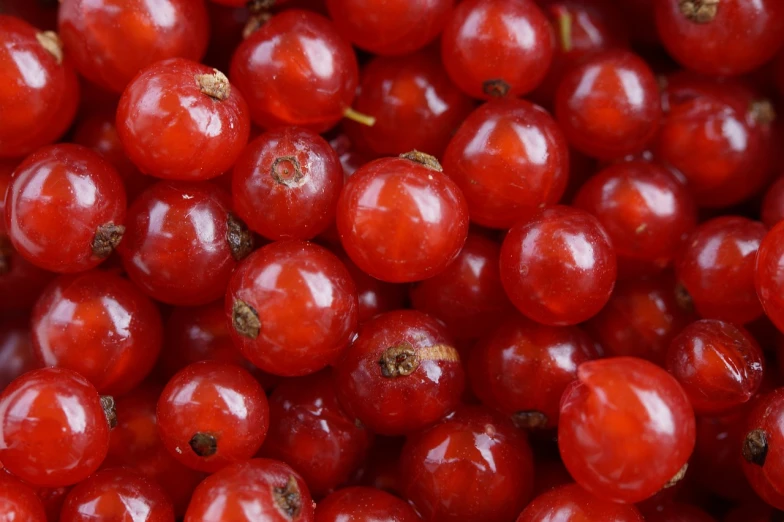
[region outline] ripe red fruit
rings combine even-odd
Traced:
[[[328,496],[317,505],[315,516],[315,522],[341,522],[352,520],[395,522],[418,522],[422,520],[412,508],[404,501],[386,492],[377,489],[364,487],[352,487],[340,490]]]
[[[68,273],[82,271],[95,267],[110,255],[123,237],[126,206],[126,197],[121,178],[110,164],[95,152],[79,145],[59,144],[41,148],[26,159],[15,171],[5,197],[5,225],[11,242],[21,255],[39,267],[56,272]]]
[[[689,459],[695,444],[695,426],[694,413],[683,390],[675,379],[658,366],[638,358],[619,357],[583,363],[578,369],[578,381],[565,391],[561,405],[558,441],[561,456],[569,472],[582,487],[601,499],[627,503],[638,502],[650,497],[675,478]]]
[[[633,505],[620,504],[599,498],[584,489],[577,484],[568,484],[551,490],[535,498],[525,509],[516,522],[548,522],[556,520],[560,522],[602,521],[623,522],[641,522],[645,520]]]
[[[154,63],[141,71],[124,90],[117,109],[117,132],[127,155],[145,174],[166,179],[193,180],[206,180],[220,175],[231,169],[247,142],[250,132],[250,117],[248,107],[243,97],[222,72],[186,59],[174,58]]]
[[[2,506],[2,516],[5,521],[12,522],[16,521],[33,522],[47,522],[47,517],[42,503],[32,488],[4,471],[0,473],[0,506]]]
[[[766,315],[776,326],[780,331],[784,331],[784,223],[780,223],[770,230],[759,245],[756,261],[755,280],[756,291]]]
[[[781,177],[768,188],[765,194],[760,213],[760,220],[769,228],[771,228],[784,219],[784,177]]]
[[[346,255],[342,253],[340,257],[355,283],[358,296],[358,321],[360,325],[378,314],[401,309],[405,307],[407,291],[407,286],[402,284],[393,284],[380,281],[364,272],[355,265]]]
[[[778,509],[784,509],[784,472],[784,412],[784,388],[779,388],[757,400],[753,408],[746,419],[742,445],[743,469],[747,479],[756,492],[765,502]]]

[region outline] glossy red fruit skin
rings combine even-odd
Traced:
[[[400,463],[404,497],[416,508],[424,520],[449,522],[512,521],[526,504],[530,497],[533,485],[533,466],[531,450],[526,439],[509,421],[480,408],[466,407],[440,423],[409,438],[403,450]]]
[[[3,123],[0,129],[0,158],[14,158],[23,157],[41,147],[56,140],[67,130],[75,116],[79,100],[79,87],[77,77],[69,58],[62,58],[62,47],[31,25],[19,18],[0,14],[0,67],[4,72],[2,97],[0,101],[0,112],[3,116]],[[42,43],[53,44],[54,53],[47,50]]]
[[[261,386],[248,371],[236,365],[214,361],[200,361],[190,365],[176,374],[167,384],[158,400],[157,415],[159,432],[164,445],[176,459],[192,469],[212,473],[233,463],[251,458],[262,445],[269,426],[269,410],[267,398]],[[197,440],[198,433],[210,437],[213,448],[201,447],[207,443]]]
[[[491,331],[507,316],[513,313],[514,309],[506,295],[501,284],[499,266],[500,244],[478,233],[470,233],[459,255],[443,272],[431,278],[412,285],[409,294],[413,308],[437,318],[444,322],[453,338],[458,339],[475,339]]]
[[[254,140],[245,148],[233,169],[232,186],[233,206],[237,213],[252,230],[271,240],[290,239],[311,239],[322,232],[334,221],[336,204],[343,184],[344,174],[338,155],[324,139],[313,131],[296,127],[286,127],[266,132]]]
[[[552,428],[557,426],[561,396],[568,385],[577,378],[577,368],[584,362],[598,358],[599,354],[591,338],[583,331],[575,326],[558,327],[541,325],[521,316],[509,319],[477,343],[471,351],[466,367],[474,393],[487,405],[509,415],[519,426],[529,428]]]
[[[8,384],[21,375],[36,368],[30,337],[29,317],[23,315],[18,317],[8,317],[0,320],[0,392],[4,389]]]
[[[405,285],[386,283],[370,276],[356,266],[344,253],[340,258],[355,283],[358,297],[358,324],[362,324],[379,314],[405,308],[406,306],[407,289]]]
[[[607,302],[612,292],[616,277],[616,261],[611,240],[596,218],[584,211],[564,206],[553,206],[542,211],[529,220],[523,220],[510,230],[501,246],[500,269],[502,283],[511,301],[524,315],[542,324],[557,325],[577,324],[597,314]]]
[[[751,71],[773,57],[784,41],[784,6],[774,0],[764,0],[760,2],[746,2],[742,0],[724,0],[714,8],[713,16],[707,15],[711,11],[710,6],[702,7],[707,16],[703,23],[695,16],[686,16],[678,0],[652,1],[655,6],[655,18],[659,35],[669,54],[685,67],[704,74],[724,76],[735,75]]]
[[[0,159],[0,219],[0,237],[5,237],[7,234],[4,217],[5,213],[5,196],[8,186],[10,185],[13,172],[20,162],[14,159]]]
[[[137,386],[149,373],[157,360],[162,341],[162,326],[159,311],[151,301],[129,281],[111,273],[98,271],[91,271],[78,274],[62,276],[54,281],[40,297],[33,311],[31,325],[33,353],[40,366],[56,366],[70,369],[77,372],[89,380],[101,394],[117,396],[125,394]]]
[[[107,453],[109,442],[109,426],[98,394],[93,386],[80,375],[70,370],[59,368],[45,368],[26,373],[7,386],[0,397],[0,459],[7,470],[24,481],[37,486],[58,487],[77,483],[89,476],[98,468]]]
[[[436,53],[429,48],[415,54],[399,57],[377,57],[366,64],[362,69],[358,94],[352,106],[357,112],[373,116],[376,121],[372,127],[348,119],[343,122],[342,127],[353,143],[360,148],[378,155],[397,155],[414,149],[440,158],[454,132],[474,107],[474,101],[452,83]]]
[[[89,522],[97,520],[134,520],[134,522],[175,522],[172,504],[158,485],[152,482],[139,472],[121,468],[100,471],[73,488],[66,498],[60,518],[61,522]]]
[[[406,502],[395,496],[377,489],[364,487],[352,487],[336,491],[317,504],[315,516],[315,522],[339,522],[349,520],[375,520],[387,522],[418,522],[422,520]]]
[[[10,241],[7,237],[0,234],[0,264],[5,264],[5,272],[0,274],[0,302],[0,312],[10,312],[29,311],[43,290],[56,275],[32,264],[23,257],[10,245]]]
[[[642,161],[630,161],[609,166],[590,178],[580,189],[573,205],[595,215],[610,237],[618,258],[619,274],[626,277],[658,272],[670,264],[680,248],[697,224],[697,212],[693,197],[687,188],[665,168],[654,163]]]
[[[444,156],[444,170],[457,184],[466,196],[471,221],[486,227],[507,229],[522,219],[530,218],[545,204],[556,204],[566,189],[569,172],[569,153],[565,137],[552,117],[540,107],[520,99],[492,100],[473,111],[462,124],[450,142]]]
[[[676,275],[690,296],[699,315],[705,318],[711,318],[743,324],[751,321],[762,315],[762,307],[754,287],[755,263],[759,246],[767,234],[766,226],[759,222],[736,216],[722,216],[703,223],[692,233],[676,260]]]
[[[679,381],[697,414],[715,414],[724,412],[748,401],[758,390],[762,382],[764,367],[764,356],[759,346],[750,333],[741,328],[725,322],[716,320],[701,320],[693,323],[684,329],[672,342],[667,355],[666,369]]]
[[[356,424],[353,418],[346,415],[338,402],[331,371],[324,371],[310,376],[285,380],[277,386],[270,396],[270,428],[260,454],[266,457],[288,463],[300,474],[314,497],[323,497],[348,481],[363,461],[373,437],[367,429]]]
[[[613,50],[598,54],[566,73],[558,88],[555,104],[556,117],[571,146],[590,156],[607,160],[642,151],[655,134],[662,114],[658,84],[654,75],[647,63],[634,53],[623,50]],[[627,89],[627,85],[634,85],[633,89]]]
[[[2,516],[4,521],[12,522],[16,520],[28,522],[47,522],[47,518],[45,510],[41,501],[36,495],[32,488],[8,473],[2,472],[0,475],[0,506],[2,506]]]
[[[237,258],[247,254],[247,247],[232,248],[230,233],[236,228],[241,228],[241,222],[231,215],[231,204],[229,195],[216,185],[204,183],[179,181],[163,181],[152,186],[139,196],[129,209],[126,232],[118,250],[127,274],[137,286],[154,299],[170,304],[191,306],[209,303],[223,295],[233,270],[237,264]]]
[[[109,255],[116,244],[115,240],[104,241],[102,246],[95,243],[99,227],[122,225],[125,219],[126,197],[122,182],[114,167],[96,153],[82,146],[69,144],[59,144],[41,148],[31,155],[15,170],[5,198],[5,226],[14,248],[30,262],[47,270],[64,273],[79,272],[95,267]]]
[[[784,331],[784,269],[780,268],[784,265],[784,223],[780,223],[770,230],[760,244],[757,254],[755,277],[755,285],[758,297],[767,316],[780,331]]]
[[[546,522],[554,520],[561,522],[576,522],[592,520],[611,522],[641,522],[645,520],[634,506],[616,503],[599,498],[584,489],[577,484],[572,483],[551,490],[535,498],[517,518],[517,522]]]
[[[578,369],[578,379],[564,394],[561,405],[558,442],[562,459],[569,472],[582,487],[602,499],[626,503],[639,502],[655,494],[680,471],[689,458],[695,445],[695,423],[693,411],[686,395],[676,380],[662,369],[646,360],[628,357],[617,357],[583,363]]]
[[[351,105],[358,82],[358,67],[353,49],[340,35],[328,19],[309,11],[290,9],[274,16],[240,44],[233,57],[230,68],[230,80],[246,97],[254,123],[266,129],[291,125],[301,126],[318,133],[324,132],[336,124]]]
[[[415,161],[400,157],[375,160],[358,169],[347,181],[340,196],[337,209],[337,226],[343,248],[355,264],[366,273],[385,282],[399,283],[423,280],[441,273],[456,258],[466,239],[468,231],[468,211],[465,199],[457,185],[440,171]]]
[[[784,177],[780,177],[766,191],[762,204],[760,215],[760,220],[769,228],[771,228],[784,219]]]
[[[119,102],[117,113],[117,130],[124,149],[131,160],[146,174],[164,179],[203,180],[219,176],[230,169],[247,143],[250,132],[250,119],[248,106],[238,89],[228,84],[228,79],[216,70],[196,62],[180,58],[173,58],[155,63],[145,68],[128,84]],[[207,85],[217,88],[209,82],[221,82],[216,91],[211,91]]]
[[[439,420],[454,410],[459,404],[465,383],[465,377],[458,352],[451,344],[447,330],[435,319],[418,311],[402,310],[382,314],[364,324],[358,335],[334,366],[335,385],[338,398],[346,413],[374,433],[385,435],[401,435],[413,433]]]
[[[778,388],[756,400],[744,424],[742,460],[744,474],[754,490],[764,501],[779,510],[784,509],[784,439],[784,435],[782,418],[784,417],[784,388]],[[757,437],[749,437],[753,432],[757,432]],[[749,448],[758,452],[749,452]],[[755,443],[749,445],[750,439]]]
[[[179,57],[197,61],[201,59],[206,49],[209,36],[209,25],[204,0],[170,0],[165,4],[156,4],[138,0],[131,0],[118,3],[114,0],[63,0],[58,11],[58,30],[78,71],[90,81],[109,91],[120,93],[139,71],[151,64],[168,58]]]
[[[241,263],[232,276],[226,296],[225,310],[234,343],[248,360],[266,372],[287,377],[306,375],[317,371],[332,363],[345,348],[356,328],[358,303],[355,285],[344,265],[329,251],[312,243],[291,240],[273,243],[258,250]]]
[[[466,0],[457,5],[446,25],[441,40],[441,54],[444,65],[453,82],[465,92],[474,98],[485,99],[501,96],[517,97],[532,91],[543,80],[552,60],[554,49],[554,37],[552,27],[544,14],[532,0]],[[517,38],[521,34],[525,34],[526,38]]]
[[[268,522],[314,522],[314,504],[303,480],[292,468],[282,462],[265,459],[255,459],[237,463],[212,475],[203,481],[196,489],[183,522],[211,522],[215,520],[231,520],[235,522],[254,522],[261,520]],[[293,501],[287,503],[286,498]]]

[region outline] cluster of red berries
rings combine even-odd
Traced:
[[[775,111],[784,98],[784,0],[1,0],[0,13],[0,522],[772,522],[784,518],[784,334],[784,176],[784,128]]]

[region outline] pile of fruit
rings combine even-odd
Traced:
[[[784,249],[784,110],[784,0],[58,0],[0,0],[0,522],[776,522],[784,519]]]

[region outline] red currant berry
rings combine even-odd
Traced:
[[[517,99],[494,100],[479,107],[466,119],[450,142],[444,156],[444,170],[458,185],[466,196],[471,220],[479,225],[496,228],[509,228],[523,218],[529,218],[545,204],[556,204],[566,189],[569,170],[569,153],[565,138],[552,117],[544,110],[526,101]]]
[[[645,520],[634,506],[621,504],[598,498],[578,485],[574,484],[568,484],[551,490],[535,498],[526,508],[516,522],[551,522],[556,520],[560,522],[604,521],[611,522],[641,522]]]
[[[784,509],[784,472],[784,388],[779,388],[761,397],[756,403],[746,419],[742,445],[743,469],[747,479],[755,491],[765,502],[778,509]]]
[[[207,46],[209,31],[207,12],[203,0],[168,0],[163,4],[139,0],[126,0],[118,4],[113,0],[62,0],[58,13],[58,26],[65,45],[79,72],[89,80],[100,86],[113,92],[120,93],[139,71],[155,62],[169,58],[180,57],[198,61],[203,56]]]
[[[158,485],[154,483],[138,472],[122,468],[99,471],[73,488],[68,495],[63,506],[60,518],[60,522],[88,522],[118,520],[132,520],[136,522],[175,522],[172,504]]]
[[[784,219],[784,177],[781,177],[768,188],[766,192],[762,203],[760,220],[769,228],[771,228]],[[0,193],[2,192],[2,188],[0,188]]]
[[[679,474],[689,458],[695,445],[695,423],[693,411],[686,395],[676,380],[658,366],[638,358],[620,357],[583,363],[578,369],[578,380],[564,394],[561,404],[558,443],[563,461],[570,473],[582,487],[602,499],[628,503],[641,501],[652,496]]]
[[[358,67],[353,50],[343,39],[329,20],[310,11],[294,9],[275,15],[241,43],[235,52],[230,69],[231,81],[244,95],[248,103],[253,121],[265,129],[289,125],[298,125],[317,132],[324,132],[338,123],[352,103],[358,81]]]
[[[597,219],[584,211],[564,206],[553,206],[542,211],[529,220],[520,222],[509,231],[502,246],[500,262],[501,280],[509,298],[523,314],[540,323],[554,325],[577,324],[595,315],[607,302],[612,292],[616,277],[616,260],[611,241]]]
[[[441,41],[442,60],[449,75],[455,84],[468,94],[476,98],[487,99],[506,96],[514,97],[529,93],[543,80],[552,60],[554,49],[554,39],[552,27],[544,14],[532,0],[466,0],[457,5],[445,27]]]
[[[223,295],[237,261],[248,255],[253,247],[252,236],[243,223],[231,214],[230,198],[222,189],[213,184],[177,181],[158,182],[140,195],[129,209],[127,222],[128,228],[119,250],[126,271],[133,282],[146,293],[157,300],[171,304],[192,306],[209,303]]]
[[[120,100],[117,112],[117,130],[124,149],[130,159],[146,174],[164,179],[202,180],[216,177],[231,169],[247,142],[250,132],[250,118],[247,104],[239,91],[231,86],[227,77],[219,71],[189,60],[176,58],[156,63],[142,70],[127,86]]]
[[[386,492],[374,488],[358,487],[353,487],[340,490],[330,495],[318,504],[315,515],[315,522],[342,522],[352,520],[395,522],[418,522],[422,520],[412,508],[404,501]]]
[[[651,4],[655,5],[655,18],[659,35],[668,52],[683,66],[705,74],[726,76],[740,74],[751,71],[771,59],[784,43],[784,5],[776,0],[765,0],[750,2],[743,0],[657,0]]]
[[[96,153],[82,146],[67,144],[60,144],[41,148],[30,156],[16,169],[6,195],[5,223],[11,241],[20,254],[36,265],[48,270],[65,273],[82,271],[95,267],[111,253],[123,237],[126,206],[126,197],[121,179],[114,168]]]
[[[374,161],[359,169],[347,182],[338,202],[337,225],[343,247],[348,255],[360,269],[382,281],[402,283],[426,279],[440,273],[456,258],[466,239],[468,231],[468,212],[464,198],[458,186],[446,176],[435,158],[413,151],[398,158],[385,158]]]
[[[509,421],[477,408],[466,408],[438,424],[409,438],[403,451],[400,462],[404,493],[425,520],[444,522],[511,521],[519,514],[530,498],[534,480],[532,454],[526,439]]]
[[[225,312],[232,326],[231,335],[244,356],[261,369],[274,375],[289,376],[305,375],[316,372],[334,361],[346,346],[357,325],[357,298],[355,286],[347,270],[337,257],[322,247],[303,241],[280,241],[259,249],[238,266],[232,277],[226,297]]]
[[[250,373],[238,366],[216,361],[200,361],[192,364],[179,372],[168,382],[159,399],[157,409],[158,426],[164,445],[178,461],[193,469],[208,472],[214,472],[232,463],[251,458],[262,445],[269,425],[269,410],[266,396],[263,389]]]
[[[555,106],[556,117],[570,144],[580,151],[592,157],[603,159],[612,159],[642,151],[657,131],[661,113],[659,87],[651,69],[640,57],[628,51],[616,50],[599,54],[567,72],[558,88]]]
[[[465,382],[465,377],[458,352],[451,344],[445,328],[436,320],[420,312],[407,310],[382,314],[364,324],[356,338],[335,365],[335,385],[339,400],[350,416],[375,433],[386,435],[401,435],[415,432],[439,420],[458,406]]]
[[[310,239],[321,233],[334,221],[336,204],[343,184],[344,173],[338,155],[322,137],[312,131],[303,128],[288,127],[266,132],[247,146],[234,167],[232,182],[233,203],[236,211],[252,230],[269,239]]]
[[[244,462],[236,463],[208,477],[196,489],[183,522],[212,522],[219,520],[238,522],[314,522],[314,506],[309,492],[302,478],[286,464],[277,461],[264,459],[255,459]]]
[[[405,285],[401,285],[382,282],[370,276],[357,267],[346,255],[342,253],[340,257],[355,283],[358,296],[358,323],[363,324],[378,314],[401,309],[405,307],[407,289]]]
[[[766,315],[776,326],[780,331],[784,331],[784,223],[780,223],[770,230],[759,245],[756,261],[755,282],[756,290]]]
[[[25,315],[18,318],[10,317],[0,320],[0,392],[12,381],[23,374],[36,368],[32,349],[29,320]]]
[[[0,159],[0,237],[4,238],[7,234],[4,217],[5,215],[5,196],[8,188],[11,183],[12,174],[20,162],[16,160],[4,160]]]
[[[261,451],[262,456],[280,460],[287,463],[297,470],[314,496],[323,496],[348,481],[363,461],[371,441],[370,433],[345,414],[338,402],[331,372],[325,371],[310,376],[284,380],[270,396],[270,429]]]
[[[2,508],[1,517],[4,522],[24,521],[25,522],[47,522],[47,514],[41,501],[31,487],[7,473],[3,471],[0,475],[0,505]]]
[[[58,487],[78,483],[97,470],[107,453],[109,442],[109,430],[114,418],[113,399],[101,398],[93,386],[79,374],[63,368],[46,368],[26,373],[9,384],[0,396],[0,460],[8,471],[25,481],[38,486]]]
[[[57,139],[67,130],[74,118],[79,100],[79,89],[77,77],[69,60],[65,58],[61,42],[56,33],[50,31],[40,32],[23,20],[12,16],[0,15],[0,68],[3,72],[3,90],[0,99],[0,113],[2,117],[0,128],[0,158],[22,157]]]
[[[578,365],[599,357],[593,342],[585,332],[574,326],[558,327],[541,325],[523,317],[515,317],[507,321],[483,339],[471,350],[467,368],[473,390],[483,403],[511,416],[516,425],[523,428],[551,428],[557,426],[561,396],[568,385],[576,379]]]
[[[657,272],[669,265],[682,245],[697,224],[697,213],[693,198],[686,186],[677,179],[665,168],[650,162],[633,161],[616,164],[606,168],[588,180],[579,191],[573,205],[595,215],[610,237],[618,258],[619,272],[621,276],[637,275]]]

